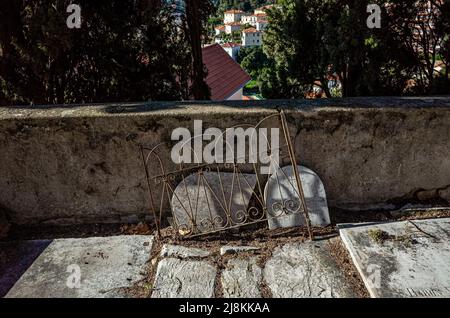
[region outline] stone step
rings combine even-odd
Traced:
[[[352,258],[355,265],[362,277],[365,285],[371,296],[375,298],[409,297],[450,297],[450,218],[421,220],[374,224],[347,224],[339,225],[340,233],[342,239]]]
[[[123,297],[131,297],[129,291],[140,286],[141,282],[151,274],[150,268],[152,264],[156,270],[152,286],[151,298],[210,298],[220,296],[228,298],[257,298],[269,295],[288,298],[307,297],[352,297],[356,295],[332,257],[329,248],[329,240],[314,242],[296,242],[276,247],[267,260],[262,247],[240,246],[223,246],[217,249],[197,248],[171,244],[164,245],[160,251],[152,251],[159,256],[150,261],[153,236],[119,236],[117,237],[73,239],[64,239],[42,242],[33,262],[29,262],[28,268],[7,294],[7,297],[72,297],[76,298]],[[221,255],[220,250],[233,251]]]
[[[327,298],[356,297],[352,287],[349,282],[347,282],[344,274],[339,268],[333,259],[329,249],[329,241],[325,240],[323,241],[287,244],[278,248],[273,252],[273,256],[267,261],[263,273],[265,282],[270,289],[274,298]]]
[[[118,236],[114,237],[105,237],[74,239],[59,239],[46,243],[48,244],[32,264],[6,295],[9,298],[68,298],[103,298],[124,297],[124,289],[134,286],[147,275],[147,267],[153,242],[153,236]]]
[[[220,277],[220,282],[224,298],[257,298],[262,297],[262,286],[265,282],[274,297],[296,298],[301,297],[352,297],[356,296],[350,283],[346,281],[344,273],[340,270],[332,257],[329,248],[329,241],[325,240],[320,242],[311,242],[287,244],[276,249],[263,268],[258,263],[258,256],[251,256],[252,252],[256,254],[259,250],[253,247],[240,251],[239,247],[233,247],[233,250],[248,253],[244,256],[237,254],[227,261],[224,270],[217,275],[218,271],[212,252],[209,258],[199,261],[188,260],[186,256],[208,255],[206,250],[201,253],[201,249],[171,246],[170,250],[179,250],[184,253],[174,253],[160,261],[158,265],[152,296],[156,298],[173,297],[185,297],[189,298],[202,297],[215,297],[215,287],[219,282],[216,277]],[[224,246],[220,250],[229,249],[229,246]],[[168,246],[162,248],[168,251]]]

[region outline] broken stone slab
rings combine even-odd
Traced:
[[[205,261],[197,261],[181,260],[173,258],[165,258],[158,263],[156,275],[151,298],[210,298],[214,297],[214,292],[215,280],[217,269]]]
[[[273,256],[267,261],[263,272],[263,276],[266,283],[270,289],[274,298],[330,298],[357,297],[350,284],[345,278],[345,274],[341,271],[331,255],[329,248],[329,241],[320,241],[318,242],[309,242],[288,244],[278,248],[273,252]]]
[[[201,174],[193,174],[188,176],[178,185],[174,191],[171,204],[173,215],[173,220],[176,224],[181,235],[185,235],[195,233],[204,233],[213,230],[223,229],[229,227],[230,223],[234,225],[243,223],[246,219],[242,218],[247,214],[247,209],[257,182],[256,175],[236,173],[230,173],[204,172]],[[193,228],[195,224],[198,228]]]
[[[264,193],[268,211],[268,219],[269,229],[273,229],[289,227],[305,226],[306,225],[301,203],[298,193],[296,180],[293,167],[290,165],[277,170],[270,176],[266,185]],[[317,174],[312,170],[302,166],[298,166],[298,170],[301,177],[302,186],[312,226],[326,226],[330,224],[330,220],[326,195],[323,183]]]
[[[251,246],[222,246],[220,249],[220,255],[222,256],[228,254],[236,254],[244,252],[252,252],[260,250],[260,248]]]
[[[415,297],[450,297],[450,218],[443,219],[437,219],[406,221],[380,224],[355,224],[339,225],[340,235],[372,298]]]
[[[262,270],[257,264],[257,259],[253,257],[249,259],[231,259],[228,261],[226,269],[223,271],[221,279],[223,294],[225,298],[260,298],[261,296],[260,287],[262,279]]]
[[[74,239],[59,239],[51,242],[5,296],[11,298],[105,298],[126,297],[124,289],[135,285],[145,276],[153,241],[153,236],[118,236],[114,237],[105,237]]]
[[[175,245],[165,244],[162,248],[160,254],[161,257],[165,257],[188,258],[203,258],[207,257],[211,255],[211,251],[207,251],[197,248],[193,248]]]

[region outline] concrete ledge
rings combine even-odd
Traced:
[[[130,222],[149,217],[145,178],[138,148],[139,143],[155,145],[163,141],[169,141],[172,130],[179,127],[192,128],[194,119],[203,120],[204,128],[213,127],[224,129],[238,124],[255,123],[281,108],[286,110],[290,128],[296,137],[296,147],[300,162],[317,172],[324,182],[330,207],[361,209],[384,207],[418,197],[449,202],[450,174],[450,97],[428,98],[363,98],[310,101],[269,101],[210,103],[161,103],[39,107],[0,107],[0,209],[5,210],[12,223],[23,224],[57,223],[68,224],[87,222]]]

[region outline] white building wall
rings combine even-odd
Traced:
[[[230,34],[235,31],[239,31],[241,28],[241,26],[239,25],[225,25],[225,32],[226,34]]]
[[[242,45],[245,46],[258,46],[262,45],[262,33],[260,32],[256,32],[254,33],[243,33],[242,38]]]
[[[224,23],[228,23],[239,22],[241,21],[242,14],[240,13],[225,13],[224,16]]]
[[[237,59],[237,56],[240,50],[240,46],[235,46],[237,47],[224,47],[224,49],[228,54],[231,57],[235,60]]]
[[[259,21],[257,22],[256,22],[255,26],[258,31],[263,31],[267,28],[268,24],[268,22],[264,21]]]
[[[237,92],[227,99],[228,100],[243,100],[243,88],[242,88],[237,91]]]

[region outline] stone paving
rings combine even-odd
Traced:
[[[333,260],[328,249],[328,242],[327,240],[318,242],[293,243],[277,247],[264,266],[259,263],[260,258],[257,254],[258,248],[249,246],[243,247],[224,246],[220,249],[219,254],[236,256],[226,261],[225,267],[219,274],[220,279],[216,279],[219,270],[215,264],[218,256],[214,256],[214,252],[207,257],[205,253],[199,253],[199,249],[179,247],[183,252],[165,256],[158,264],[152,297],[216,297],[214,290],[221,290],[223,298],[240,298],[244,297],[257,298],[262,297],[263,282],[265,283],[273,297],[293,298],[302,297],[355,297],[352,287],[345,280],[345,276]],[[162,250],[174,249],[173,246],[163,246]],[[219,288],[213,289],[217,284],[221,284]]]
[[[319,242],[313,242],[292,244],[288,244],[278,248],[274,252],[272,257],[268,260],[264,269],[264,279],[271,290],[273,297],[282,298],[329,298],[356,297],[350,285],[345,279],[344,273],[337,267],[330,254],[327,241],[321,241]]]
[[[9,298],[104,298],[125,297],[125,289],[134,285],[145,276],[153,241],[153,236],[119,236],[110,237],[75,239],[60,239],[52,241],[42,252],[6,295]]]
[[[270,294],[276,297],[332,297],[353,296],[351,289],[343,280],[343,274],[329,256],[321,256],[328,253],[326,249],[327,241],[317,242],[293,243],[276,248],[272,257],[264,261],[260,253],[260,247],[244,246],[222,246],[214,250],[210,250],[167,244],[162,246],[161,250],[151,252],[154,238],[150,236],[120,236],[116,237],[76,239],[64,239],[49,241],[42,247],[36,259],[9,291],[6,297],[128,297],[127,289],[134,287],[150,273],[150,268],[154,265],[155,273],[150,296],[154,298],[179,297],[193,298],[202,297],[206,298],[215,297],[237,298],[248,297],[257,298]],[[152,254],[158,256],[150,260]],[[263,286],[268,289],[264,294]]]
[[[14,258],[8,261],[9,271],[2,270],[3,260],[0,260],[0,287],[7,290],[14,284],[5,297],[137,297],[129,291],[145,283],[148,297],[156,298],[177,297],[196,298],[201,297],[250,298],[271,297],[297,298],[302,297],[324,298],[357,297],[358,293],[341,264],[334,257],[332,246],[339,241],[340,237],[310,242],[293,242],[276,245],[269,253],[263,246],[239,246],[225,245],[212,248],[196,248],[170,244],[164,245],[157,251],[153,236],[120,236],[103,238],[65,239],[50,241],[35,241],[16,243],[0,243],[1,250],[15,249],[29,253],[18,267],[14,265]],[[372,297],[449,297],[449,263],[450,219],[358,225],[340,225],[341,236]],[[378,274],[369,266],[375,262],[381,270],[381,288],[375,288],[367,283]]]

